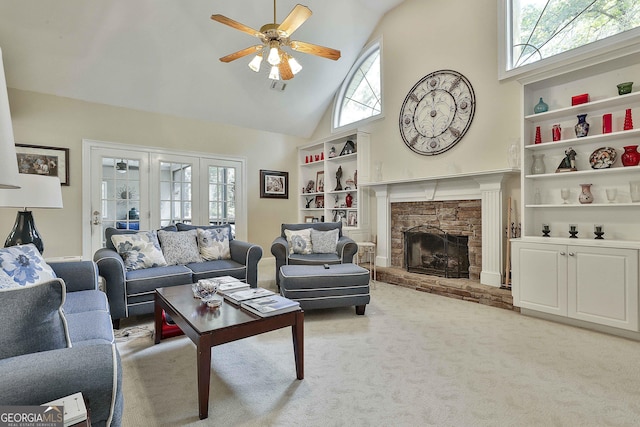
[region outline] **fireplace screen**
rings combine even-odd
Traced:
[[[436,227],[423,225],[411,228],[403,232],[404,236],[404,258],[407,271],[449,278],[469,278],[469,263],[468,236],[459,236],[450,234]]]

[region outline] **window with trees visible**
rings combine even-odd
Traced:
[[[365,50],[356,61],[336,96],[332,126],[334,130],[345,127],[382,115],[381,69],[380,65],[381,55],[380,42],[378,41]]]
[[[636,0],[504,0],[507,23],[505,34],[507,54],[505,69],[509,71],[541,61],[608,38],[614,41],[640,34],[637,30],[640,25],[640,3]]]

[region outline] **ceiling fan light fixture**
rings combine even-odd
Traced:
[[[273,65],[271,68],[269,75],[269,79],[276,80],[280,80],[280,74],[279,69],[277,65]]]
[[[302,70],[302,67],[298,61],[293,57],[287,54],[288,58],[288,63],[290,67],[292,74],[295,75],[300,71]]]
[[[269,54],[267,60],[271,66],[277,66],[280,62],[280,53],[279,46],[277,41],[272,41],[270,44],[270,49]]]
[[[259,72],[261,64],[261,63],[263,59],[261,52],[254,57],[248,65],[250,69],[256,72]]]

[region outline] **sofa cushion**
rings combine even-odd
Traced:
[[[6,275],[10,277],[13,281],[15,286],[23,287],[49,281],[57,277],[52,268],[45,262],[37,248],[32,244],[26,244],[0,249],[0,267]],[[11,284],[5,278],[1,279],[0,288]]]
[[[230,228],[226,227],[218,227],[209,229],[197,228],[197,242],[200,254],[203,260],[216,260],[231,259],[230,245],[229,243],[231,239],[230,232]]]
[[[177,223],[176,226],[178,231],[185,231],[193,229],[199,229],[197,228],[209,230],[222,229],[228,229],[228,233],[230,240],[233,240],[233,230],[231,224],[213,225],[204,226],[200,225],[194,225],[181,223]]]
[[[105,231],[105,248],[111,249],[117,251],[117,250],[113,243],[111,238],[113,235],[134,234],[138,233],[138,231],[131,229],[119,229],[111,227],[107,227]],[[176,225],[170,225],[165,227],[161,228],[161,230],[170,231],[177,231]]]
[[[134,270],[167,265],[159,244],[156,231],[145,231],[132,234],[115,234],[110,237],[118,253],[123,259],[126,270],[130,271]]]
[[[311,236],[311,229],[307,228],[308,229],[296,230],[285,230],[285,234],[287,241],[289,249],[289,254],[309,254],[313,253],[312,247]]]
[[[214,277],[224,276],[226,275],[235,277],[242,280],[246,280],[246,266],[231,259],[227,260],[206,261],[199,263],[192,263],[187,265],[188,268],[193,271],[193,282],[197,282],[199,280]]]
[[[66,320],[62,308],[65,298],[66,291],[64,283],[61,279],[55,279],[30,286],[22,286],[4,289],[0,291],[0,319],[4,319],[0,336],[0,359],[38,352],[70,347],[71,343]]]
[[[181,265],[193,262],[198,262],[203,261],[198,247],[197,234],[197,230],[179,231],[174,232],[170,231],[159,230],[157,233],[167,265]]]
[[[109,308],[107,296],[104,292],[97,290],[85,290],[81,291],[67,292],[63,308],[65,315],[87,311],[93,311],[95,310],[109,312]]]
[[[288,257],[287,264],[297,265],[304,264],[308,265],[329,264],[335,264],[343,262],[341,258],[337,253],[333,253],[319,254],[314,253],[306,255],[297,254],[293,254]]]
[[[311,229],[312,253],[336,253],[337,244],[339,236],[339,230],[337,229],[332,230],[328,231],[320,231],[315,229]]]
[[[185,266],[181,265],[158,267],[127,272],[126,279],[126,295],[129,296],[146,293],[154,292],[156,288],[192,283],[192,271]]]
[[[74,347],[82,344],[95,343],[99,342],[108,343],[114,343],[115,339],[110,315],[107,311],[97,310],[66,314],[71,343]]]

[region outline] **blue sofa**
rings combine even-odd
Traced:
[[[107,298],[98,288],[97,266],[91,261],[49,263],[57,277],[35,286],[0,289],[0,317],[4,326],[0,331],[0,399],[1,405],[37,405],[80,392],[89,403],[92,426],[120,426],[122,422],[123,401],[122,388],[122,370],[119,353],[116,347]],[[65,322],[67,337],[62,343],[54,343],[50,337],[55,336]],[[60,303],[66,320],[55,324],[60,318],[59,313]]]
[[[109,301],[114,327],[119,328],[120,319],[154,312],[154,294],[156,288],[194,283],[202,279],[229,275],[245,281],[252,287],[257,287],[258,263],[262,256],[262,248],[257,245],[231,238],[229,244],[231,258],[174,265],[160,266],[128,271],[122,258],[116,250],[111,238],[115,235],[138,233],[137,231],[108,228],[105,231],[106,247],[95,252],[93,260],[98,264],[99,275],[104,279],[105,290]],[[179,223],[165,228],[161,230],[173,232],[188,231],[200,228],[216,228],[227,227],[231,230],[229,226],[197,226]]]

